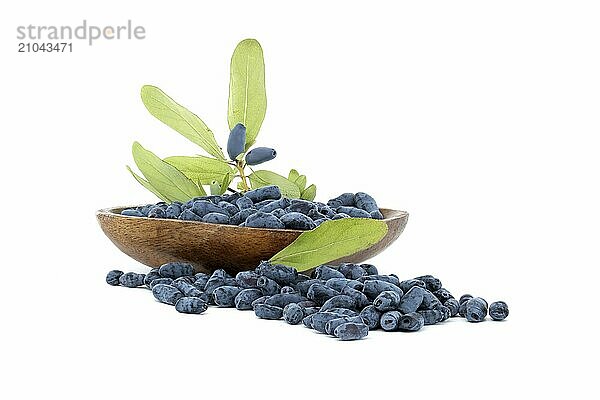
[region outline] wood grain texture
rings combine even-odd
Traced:
[[[97,211],[96,216],[101,228],[107,237],[123,252],[138,261],[150,267],[158,267],[167,262],[178,261],[191,262],[195,267],[197,272],[211,272],[221,267],[232,274],[245,270],[254,269],[260,261],[268,259],[295,240],[303,231],[298,230],[253,228],[189,221],[123,216],[119,214],[123,209],[132,207],[116,207]],[[380,242],[362,251],[332,262],[363,262],[377,255],[397,239],[404,229],[408,219],[408,212],[387,209],[381,209],[388,227],[388,232]]]

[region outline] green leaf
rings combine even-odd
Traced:
[[[184,107],[177,103],[160,89],[154,86],[146,85],[141,88],[141,97],[144,104],[150,113],[162,122],[178,132],[191,141],[199,146],[218,159],[225,159],[222,149],[218,145],[212,132],[200,118]]]
[[[233,174],[234,170],[226,162],[221,160],[203,156],[172,156],[164,159],[164,161],[175,167],[187,177],[195,182],[199,182],[206,185],[211,183],[214,180],[221,182],[227,174]]]
[[[203,188],[198,186],[192,181],[174,167],[162,160],[153,153],[143,148],[138,142],[134,142],[132,149],[133,158],[136,164],[149,183],[153,187],[166,198],[172,201],[187,201],[194,197],[205,195]]]
[[[258,41],[254,39],[245,39],[238,44],[233,53],[230,66],[229,104],[228,109],[228,122],[230,130],[238,123],[242,123],[246,128],[246,150],[250,148],[254,143],[264,119],[267,104],[266,100],[265,77],[265,69],[262,49]]]
[[[217,194],[221,195],[224,194],[227,190],[232,181],[233,181],[234,175],[233,173],[230,173],[226,174],[220,184],[220,193]]]
[[[221,186],[219,182],[215,180],[213,180],[210,185],[210,194],[213,195],[220,195],[221,193]]]
[[[301,175],[294,181],[298,188],[300,192],[304,191],[306,187],[307,181],[307,179],[305,175]]]
[[[283,264],[295,268],[300,272],[358,252],[378,243],[385,235],[388,229],[386,223],[380,220],[357,218],[345,218],[345,219],[325,221],[314,230],[303,232],[289,245],[276,254],[269,260],[273,263]]]
[[[316,195],[316,186],[313,184],[312,184],[304,190],[301,195],[301,199],[312,201],[315,199]]]
[[[275,185],[279,186],[283,196],[293,198],[300,198],[300,192],[296,184],[290,181],[286,178],[273,172],[266,170],[258,170],[249,175],[250,182],[253,189],[270,185]]]
[[[128,170],[132,175],[141,185],[154,194],[160,199],[163,201],[167,202],[171,202],[172,201],[168,198],[164,196],[157,190],[147,181],[138,175],[128,166],[127,167]]]
[[[298,171],[294,169],[291,169],[288,176],[288,180],[295,182],[296,180],[300,175]]]

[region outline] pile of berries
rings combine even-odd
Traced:
[[[204,222],[209,223],[236,225],[244,227],[280,229],[288,229],[307,230],[314,229],[324,221],[346,218],[365,218],[384,219],[374,199],[369,195],[363,192],[353,193],[345,193],[327,202],[327,204],[299,199],[290,199],[282,196],[280,189],[276,186],[266,186],[242,194],[238,193],[223,195],[216,195],[197,197],[185,203],[179,202],[174,202],[170,204],[163,202],[122,210],[121,215],[137,217],[162,218]]]
[[[505,320],[509,312],[506,303],[499,301],[489,304],[484,299],[466,294],[456,300],[437,278],[427,275],[401,281],[395,274],[381,275],[374,265],[345,263],[338,266],[322,265],[316,268],[310,276],[298,273],[294,268],[263,261],[255,270],[240,272],[234,277],[221,268],[211,274],[199,273],[194,274],[194,267],[189,263],[171,262],[144,274],[114,270],[109,272],[106,278],[108,285],[134,287],[147,286],[159,302],[174,306],[178,312],[196,314],[205,312],[209,305],[236,308],[240,310],[253,310],[258,318],[275,320],[282,319],[293,325],[302,323],[307,327],[336,337],[342,340],[356,340],[367,336],[370,330],[381,328],[385,331],[418,331],[425,325],[433,325],[457,316],[463,317],[470,322],[482,322],[488,314],[495,321]]]

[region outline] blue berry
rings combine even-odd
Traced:
[[[341,291],[347,286],[357,290],[363,290],[364,284],[357,280],[353,280],[345,278],[331,278],[326,281],[326,285],[337,291]]]
[[[296,283],[296,290],[303,295],[306,296],[310,287],[314,284],[321,284],[321,286],[324,282],[322,280],[318,279],[309,279],[304,281]]]
[[[185,209],[187,210],[183,210],[178,219],[188,221],[202,221],[202,218],[189,209]]]
[[[238,213],[240,210],[237,206],[229,203],[225,201],[222,201],[218,203],[219,208],[220,207],[228,213],[230,217]]]
[[[404,314],[417,311],[423,302],[424,296],[426,289],[419,286],[412,286],[402,297],[398,306],[398,310]]]
[[[178,300],[185,296],[178,289],[170,285],[162,284],[157,284],[152,288],[152,292],[155,298],[160,302],[171,305],[175,305]]]
[[[334,278],[345,278],[343,274],[339,271],[327,265],[320,265],[315,269],[314,274],[314,275],[316,279],[327,280]]]
[[[357,278],[358,281],[363,282],[364,282],[368,280],[380,280],[394,285],[400,287],[399,285],[400,283],[398,277],[392,274],[390,275],[365,275]],[[401,288],[403,292],[405,291]]]
[[[342,263],[339,268],[339,271],[348,279],[356,280],[366,275],[366,272],[360,265],[351,263]]]
[[[166,218],[166,213],[164,209],[160,207],[156,206],[150,210],[148,214],[148,218]]]
[[[265,304],[274,305],[283,308],[289,304],[294,303],[298,303],[298,302],[306,300],[306,298],[298,293],[279,293],[270,296],[265,302]]]
[[[424,319],[422,315],[413,311],[412,313],[404,314],[400,320],[399,319],[398,328],[399,330],[408,331],[417,331],[421,329],[424,325]]]
[[[423,296],[423,300],[421,304],[420,309],[434,309],[440,306],[441,304],[439,300],[430,291],[426,289],[424,289],[423,291],[422,289]]]
[[[406,293],[408,290],[414,286],[418,286],[424,288],[426,288],[425,282],[422,281],[417,279],[409,279],[411,280],[406,280],[399,282],[398,286]]]
[[[342,213],[354,218],[371,218],[371,217],[370,213],[361,209],[355,207],[347,206],[341,206],[336,209],[337,214],[338,213]]]
[[[343,341],[355,340],[359,340],[367,336],[369,331],[368,326],[363,323],[348,322],[339,326],[335,329],[334,334],[337,338]]]
[[[450,292],[446,289],[445,288],[441,288],[439,289],[433,293],[443,305],[448,299],[454,298]]]
[[[442,313],[438,310],[434,309],[435,310],[421,310],[417,313],[421,314],[424,320],[424,325],[432,325],[442,321],[443,317]]]
[[[316,204],[310,201],[299,199],[292,199],[287,211],[291,212],[295,212],[300,213],[306,216],[312,211],[315,212],[319,212]]]
[[[459,304],[461,304],[461,305],[466,302],[472,298],[473,298],[473,296],[469,294],[465,294],[461,296],[459,300]]]
[[[369,264],[364,263],[359,265],[362,267],[365,271],[367,275],[378,275],[378,271],[375,265]]]
[[[403,294],[402,290],[397,286],[388,282],[380,280],[366,280],[364,283],[363,293],[365,293],[369,298],[374,299],[383,291],[393,291],[397,292],[401,297]]]
[[[297,212],[289,212],[281,217],[281,222],[286,226],[284,227],[288,229],[309,230],[314,229],[316,226],[313,220],[301,213]]]
[[[354,202],[355,206],[370,213],[373,212],[379,212],[379,208],[374,198],[366,193],[362,192],[357,192],[354,196]]]
[[[240,210],[251,208],[255,205],[254,204],[252,200],[246,196],[242,196],[235,201],[235,203]]]
[[[321,305],[331,298],[341,293],[325,285],[319,283],[315,283],[308,288],[307,297],[312,300]]]
[[[466,306],[466,317],[467,321],[472,322],[480,322],[484,320],[487,314],[487,303],[483,298],[475,297],[467,301]]]
[[[183,262],[171,262],[162,265],[159,269],[159,273],[161,277],[163,277],[175,279],[184,276],[190,276],[194,274],[194,268],[192,264]]]
[[[296,289],[291,286],[282,286],[280,292],[282,294],[286,294],[297,293]]]
[[[254,305],[254,309],[255,315],[259,318],[264,319],[277,320],[283,318],[283,309],[279,307],[262,303]]]
[[[267,277],[274,280],[281,285],[288,285],[294,283],[298,275],[297,269],[280,264],[272,264],[267,261],[262,261],[256,269],[256,272],[260,275]]]
[[[373,219],[377,219],[379,220],[384,219],[384,215],[378,210],[376,211],[374,211],[370,212],[370,217]]]
[[[375,329],[380,326],[380,320],[382,313],[376,309],[373,305],[369,305],[362,310],[359,315],[360,315],[366,325],[368,325],[369,329]]]
[[[203,297],[204,293],[199,289],[195,286],[184,280],[176,279],[171,285],[175,287],[185,295],[183,296],[192,297]]]
[[[175,203],[169,205],[165,211],[165,217],[169,219],[177,219],[181,215],[182,209],[180,205]]]
[[[326,205],[322,205],[324,206],[318,206],[318,212],[323,215],[328,219],[334,217],[336,214],[336,212],[330,207]]]
[[[263,297],[263,293],[260,289],[252,288],[247,289],[242,289],[234,299],[235,307],[239,310],[249,310],[253,308],[252,303],[259,298]],[[265,298],[266,301],[266,295]]]
[[[231,217],[229,223],[232,225],[239,225],[246,221],[247,218],[257,212],[257,210],[253,208],[246,208],[241,210],[237,213]]]
[[[373,302],[373,306],[379,311],[384,312],[391,311],[397,309],[400,303],[402,296],[398,292],[392,291],[383,291],[375,298]]]
[[[391,310],[393,311],[388,311],[383,313],[380,319],[380,325],[384,331],[394,331],[398,329],[400,319],[402,318],[402,314],[400,312]]]
[[[260,276],[257,280],[257,284],[258,288],[262,291],[264,295],[270,295],[268,296],[274,295],[280,293],[281,288],[279,284],[275,281],[265,276]]]
[[[444,304],[445,308],[446,306],[450,311],[450,316],[453,317],[457,315],[459,311],[460,306],[458,301],[456,299],[452,298],[447,300]]]
[[[198,200],[193,203],[191,210],[192,212],[201,217],[203,217],[210,213],[219,213],[224,215],[229,216],[229,213],[217,205],[210,201],[206,200]]]
[[[356,302],[352,297],[345,295],[340,294],[332,297],[325,301],[321,308],[321,311],[328,311],[335,308],[342,308],[351,309],[356,308]]]
[[[273,201],[271,201],[267,204],[259,208],[258,207],[259,211],[267,213],[271,213],[276,210],[283,209],[289,206],[290,202],[291,201],[287,198],[283,197],[281,199]],[[283,215],[287,212],[283,210],[281,210],[285,213],[280,215]],[[278,214],[280,213],[279,211]]]
[[[304,317],[304,311],[302,307],[295,303],[288,303],[283,309],[283,319],[289,324],[296,325],[300,323]]]
[[[126,210],[122,210],[120,214],[126,216],[143,217],[147,215],[147,214],[145,215],[141,212],[139,210],[133,209],[124,209]]]
[[[208,223],[219,224],[229,224],[229,220],[230,220],[229,216],[225,215],[221,213],[211,212],[202,217],[202,222]]]
[[[251,150],[246,154],[245,158],[247,165],[257,165],[271,160],[275,158],[277,154],[275,150],[271,148],[263,147],[256,147]]]
[[[144,284],[149,288],[151,288],[151,284],[155,279],[159,279],[160,277],[159,271],[157,268],[153,268],[148,274],[147,273],[144,279]]]
[[[153,289],[153,287],[159,284],[171,285],[174,281],[173,279],[169,278],[156,278],[151,281],[149,287],[151,289]]]
[[[243,289],[239,287],[235,286],[220,286],[213,291],[213,296],[214,302],[217,306],[224,307],[235,307],[235,298]]]
[[[175,304],[175,308],[178,312],[182,313],[193,314],[198,314],[202,313],[206,311],[208,307],[207,303],[203,300],[199,298],[195,297],[182,297],[177,300]]]
[[[144,284],[145,274],[140,274],[132,272],[127,273],[123,274],[119,277],[119,281],[120,285],[131,288],[142,286]]]
[[[312,313],[310,314],[309,314],[303,318],[302,322],[304,326],[311,329],[313,328],[312,323],[313,319],[313,315],[317,313]]]
[[[350,322],[359,323],[363,323],[361,316],[345,316],[329,320],[325,325],[325,333],[330,335],[334,335],[335,329],[339,326],[345,323]]]
[[[342,287],[341,293],[350,297],[354,300],[356,305],[357,309],[362,309],[371,303],[367,296],[364,293],[349,286]]]
[[[436,278],[431,275],[426,275],[415,278],[424,282],[426,286],[426,289],[432,292],[434,292],[442,288],[442,284],[440,280]]]
[[[506,303],[502,301],[497,301],[492,303],[491,303],[489,307],[489,314],[491,318],[495,321],[499,321],[503,320],[509,315],[509,311],[508,307]]]
[[[109,271],[106,277],[106,282],[110,285],[114,286],[118,286],[119,284],[119,278],[123,275],[123,271],[117,270],[113,270]]]
[[[310,209],[306,215],[314,221],[316,221],[322,219],[328,219],[328,217],[326,215],[322,214],[316,209]]]
[[[285,225],[276,217],[274,215],[258,211],[247,218],[245,222],[247,227],[257,228],[280,229],[284,229]]]
[[[257,288],[257,281],[260,276],[257,272],[253,271],[242,271],[237,274],[235,278],[238,285],[243,288]]]
[[[341,206],[353,206],[355,205],[354,200],[355,195],[352,193],[344,193],[339,196],[335,198],[331,199],[327,202],[327,206],[331,207],[332,208],[337,208]]]
[[[231,160],[236,160],[237,156],[244,152],[245,148],[246,140],[246,128],[242,123],[237,123],[230,132],[228,139],[227,146],[227,152]]]
[[[321,311],[316,313],[312,314],[312,328],[318,331],[318,332],[325,333],[325,326],[328,321],[341,317],[342,315],[332,312],[326,312],[328,311],[322,312]]]

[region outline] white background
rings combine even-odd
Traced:
[[[599,13],[594,1],[519,1],[339,2],[145,2],[135,5],[119,1],[87,2],[14,2],[1,18],[2,201],[1,377],[0,398],[206,398],[217,397],[355,398],[479,398],[591,396],[593,368],[584,365],[598,356],[598,346],[592,338],[597,302],[599,224],[598,149],[600,92]],[[465,292],[508,303],[512,313],[504,323],[470,324],[459,318],[414,334],[372,332],[365,341],[343,343],[300,327],[256,319],[251,312],[210,309],[202,316],[186,316],[154,301],[148,291],[110,287],[104,283],[105,272],[114,268],[143,272],[147,269],[119,252],[100,232],[93,211],[108,206],[155,201],[124,169],[131,162],[130,145],[135,139],[162,156],[195,154],[198,148],[148,115],[138,96],[142,84],[155,84],[202,117],[223,145],[226,141],[229,57],[239,39],[255,37],[262,43],[266,59],[268,111],[257,143],[277,148],[278,158],[267,167],[283,174],[295,166],[318,186],[318,199],[325,200],[342,192],[363,190],[373,194],[382,206],[410,211],[410,220],[400,240],[373,261],[383,273],[395,273],[404,278],[432,272],[457,296]],[[72,54],[17,54],[17,25],[79,25],[84,18],[96,25],[142,24],[148,37],[141,41],[98,41],[91,47],[77,40]]]

